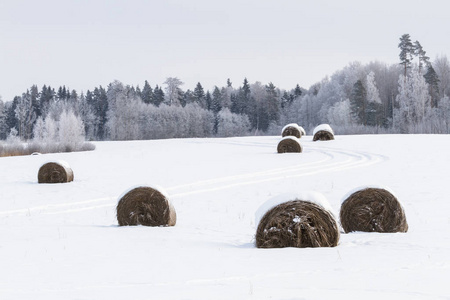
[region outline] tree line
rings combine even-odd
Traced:
[[[380,62],[372,62],[364,65],[358,62],[352,62],[348,66],[306,89],[297,85],[290,90],[282,90],[272,83],[264,84],[257,82],[251,83],[245,78],[236,88],[229,78],[223,86],[216,86],[211,90],[205,90],[200,82],[192,89],[183,90],[183,82],[175,77],[167,78],[163,85],[152,87],[147,80],[142,87],[127,85],[119,81],[112,82],[105,88],[101,86],[81,94],[64,86],[55,89],[46,85],[40,89],[35,85],[9,102],[3,103],[0,99],[0,140],[14,135],[23,140],[29,140],[59,129],[49,124],[56,124],[71,113],[84,127],[83,133],[88,140],[158,139],[163,138],[230,136],[256,134],[277,134],[285,124],[295,122],[310,132],[319,123],[329,123],[338,134],[377,133],[449,133],[450,113],[450,64],[446,56],[438,56],[433,62],[418,41],[412,42],[408,33],[400,36],[399,49],[399,63],[390,65]]]

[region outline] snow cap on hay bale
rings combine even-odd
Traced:
[[[294,136],[298,138],[302,138],[300,137],[306,134],[306,133],[304,129],[302,127],[295,123],[290,123],[283,127],[282,132],[282,137],[289,136]]]
[[[73,171],[67,162],[63,161],[58,161],[56,162],[48,162],[41,166],[38,172],[38,183],[64,183],[73,181],[74,177]]]
[[[301,153],[302,151],[302,147],[299,141],[296,137],[292,136],[287,136],[283,138],[282,138],[278,144],[277,148],[277,152],[280,153]]]
[[[138,225],[151,226],[174,226],[176,223],[176,212],[167,195],[161,188],[156,188],[148,186],[138,186],[127,191],[119,199],[117,207],[117,219],[120,226]]]
[[[341,205],[340,216],[340,222],[343,229],[346,233],[355,231],[370,232],[392,233],[397,232],[407,232],[408,226],[404,209],[392,192],[385,188],[377,187],[363,187],[352,191],[349,196],[345,196]]]
[[[321,140],[322,141],[334,140],[334,133],[330,125],[326,124],[321,124],[314,129],[313,134],[313,141]]]
[[[256,224],[258,224],[256,235],[256,246],[259,248],[272,248],[295,247],[301,248],[310,247],[332,247],[337,246],[340,236],[339,227],[334,214],[325,198],[322,194],[315,192],[310,192],[297,195],[293,194],[284,194],[271,199],[262,205],[258,210],[256,214]]]

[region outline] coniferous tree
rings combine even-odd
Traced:
[[[164,102],[165,95],[162,89],[162,88],[157,85],[156,86],[154,90],[153,96],[153,100],[152,104],[153,104],[158,107],[160,106],[160,104]]]
[[[206,109],[208,110],[212,110],[212,97],[209,91],[207,91],[206,94],[205,99],[206,105]]]
[[[302,91],[299,85],[300,84],[297,84],[294,90],[294,97],[298,97],[302,95]]]
[[[206,107],[205,98],[206,95],[202,86],[200,83],[201,82],[198,82],[194,90],[193,94],[195,101],[200,107],[204,108]]]
[[[109,106],[106,91],[101,85],[99,88],[95,88],[92,95],[92,101],[94,104],[94,111],[96,115],[98,120],[96,133],[98,139],[102,140],[106,138],[106,133],[105,126],[107,121],[107,117],[108,107]]]
[[[286,90],[285,92],[284,90],[283,95],[281,98],[281,108],[283,108],[287,107],[292,103],[293,99],[292,95],[290,95]]]
[[[249,114],[251,98],[251,95],[250,86],[246,77],[243,82],[243,86],[239,88],[237,95],[234,98],[232,102],[231,108],[231,112],[233,113],[240,114]]]
[[[44,85],[39,96],[39,109],[40,115],[44,116],[48,113],[48,109],[55,95],[55,91],[49,86]]]
[[[154,97],[152,88],[151,87],[147,80],[145,80],[144,86],[143,88],[140,96],[142,100],[144,103],[149,104],[154,102],[153,97]]]
[[[439,98],[439,80],[438,76],[436,72],[431,64],[429,64],[427,68],[427,72],[424,75],[425,80],[429,87],[429,93],[431,97],[431,107],[435,108],[437,106]]]
[[[365,125],[366,123],[366,90],[361,80],[358,80],[354,85],[351,93],[350,100],[351,109],[352,115],[357,123]]]
[[[222,100],[222,94],[218,87],[216,85],[212,94],[212,98],[211,109],[212,110],[214,114],[216,114],[221,110],[222,106],[221,104]]]
[[[27,140],[32,137],[32,131],[34,123],[36,120],[36,114],[33,109],[31,92],[27,91],[26,93],[23,93],[22,97],[19,97],[15,111],[16,119],[17,119],[19,138]]]
[[[15,111],[17,107],[20,97],[16,95],[11,103],[7,103],[6,108],[6,121],[5,119],[7,132],[7,136],[11,130],[11,129],[15,129],[17,133],[18,131],[18,122],[17,120]]]
[[[0,140],[2,140],[6,139],[7,135],[6,116],[7,113],[6,106],[0,98]]]
[[[218,129],[218,125],[219,121],[218,113],[221,111],[222,107],[222,94],[218,87],[216,85],[212,94],[211,105],[211,111],[213,112],[215,120],[214,125],[214,133],[217,133]]]
[[[419,62],[418,67],[419,65],[419,72],[421,72],[423,67],[425,66],[426,67],[430,64],[429,59],[431,59],[427,56],[426,55],[426,51],[423,50],[423,48],[419,42],[420,41],[415,41],[413,48],[414,53],[418,58]]]
[[[264,105],[264,122],[261,123],[262,126],[260,127],[265,133],[269,127],[271,123],[275,123],[279,120],[280,116],[280,109],[277,92],[276,88],[272,82],[265,86],[266,94]]]
[[[406,78],[407,72],[407,70],[411,67],[411,63],[413,58],[414,51],[414,47],[411,41],[410,35],[409,34],[405,34],[401,36],[399,45],[397,46],[400,48],[400,52],[399,56],[401,61],[400,65],[402,65],[404,69],[404,75]]]

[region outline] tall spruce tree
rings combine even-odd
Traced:
[[[223,96],[220,90],[216,85],[212,94],[212,98],[211,109],[212,110],[214,114],[216,114],[221,110],[222,106],[222,96]]]
[[[153,103],[153,97],[154,97],[152,88],[151,87],[147,80],[145,80],[144,86],[141,92],[141,98],[144,103],[148,104]]]
[[[206,95],[202,86],[200,82],[198,82],[194,90],[193,95],[195,102],[200,105],[200,107],[204,108],[206,107],[205,98]]]
[[[439,80],[438,76],[436,72],[431,64],[429,64],[427,68],[427,72],[424,75],[425,80],[429,87],[429,93],[431,97],[431,107],[435,108],[436,107],[438,106],[439,94]]]
[[[294,90],[294,97],[296,98],[302,95],[302,91],[299,85],[300,84],[297,84]]]
[[[366,99],[367,95],[366,90],[361,80],[358,80],[353,86],[353,87],[350,98],[351,111],[352,115],[357,123],[360,124],[366,125]]]
[[[165,95],[162,89],[162,88],[157,85],[156,84],[153,94],[153,104],[158,107],[159,107],[160,104],[164,102]]]

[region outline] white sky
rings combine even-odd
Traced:
[[[64,85],[81,92],[101,85],[105,87],[116,78],[126,84],[142,86],[147,79],[152,87],[163,84],[166,77],[177,77],[185,83],[183,89],[193,89],[198,81],[207,89],[225,85],[228,77],[237,88],[246,76],[250,82],[260,81],[264,84],[271,82],[283,89],[293,89],[297,83],[306,88],[356,60],[365,63],[376,60],[388,63],[398,63],[398,41],[402,34],[409,33],[413,41],[418,40],[433,60],[437,55],[450,54],[450,2],[431,0],[426,1],[414,0],[402,1],[388,0],[367,1],[355,0],[328,1],[322,0],[231,0],[225,1],[203,0],[39,0],[0,0],[0,94],[5,102],[37,83],[40,90],[45,83],[55,88]]]

